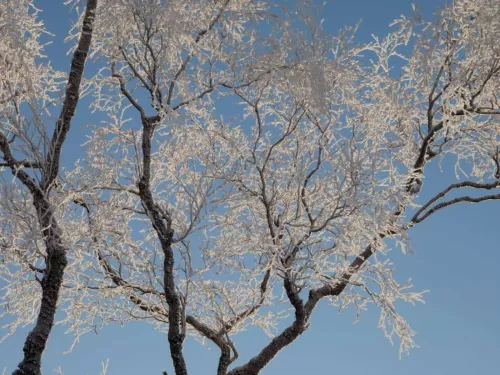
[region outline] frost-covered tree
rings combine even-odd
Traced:
[[[71,209],[61,204],[66,239],[71,245],[60,306],[65,322],[76,337],[109,323],[146,320],[167,332],[175,375],[189,373],[182,347],[188,333],[220,348],[217,375],[256,375],[281,351],[308,329],[313,311],[323,298],[340,308],[353,305],[360,311],[372,303],[380,308],[380,325],[388,339],[398,338],[401,353],[414,347],[414,331],[396,309],[397,301],[420,302],[423,294],[394,279],[388,252],[395,246],[407,250],[407,232],[436,212],[454,204],[500,199],[500,106],[498,101],[500,77],[500,4],[493,0],[458,0],[437,14],[437,21],[427,22],[418,13],[394,21],[395,32],[364,45],[354,43],[355,27],[333,36],[324,32],[312,2],[296,1],[287,8],[270,1],[219,0],[215,1],[110,0],[98,4],[91,55],[103,66],[89,86],[95,97],[92,110],[108,115],[108,120],[94,127],[86,147],[86,157],[62,177],[57,191],[62,202],[73,202]],[[262,329],[273,338],[249,360],[236,367],[232,364],[238,356],[235,334],[253,326]],[[428,165],[433,163],[454,169],[457,181],[426,202],[421,200]],[[23,291],[21,284],[10,283],[6,301],[17,301],[9,312],[18,317],[12,328],[29,321],[22,309],[29,303],[36,309],[36,297]],[[16,258],[18,278],[34,289],[29,263]]]
[[[41,358],[54,322],[59,295],[67,262],[68,249],[60,223],[61,219],[56,212],[59,206],[68,204],[53,193],[60,169],[61,150],[77,106],[84,66],[89,50],[97,0],[88,0],[83,19],[82,29],[67,78],[65,74],[53,70],[43,54],[43,45],[39,40],[46,31],[32,0],[5,0],[0,3],[0,31],[2,38],[0,46],[0,158],[1,185],[0,208],[0,275],[8,284],[1,301],[2,316],[13,311],[21,313],[18,319],[10,324],[11,330],[24,321],[37,321],[24,344],[24,357],[14,374],[19,375],[40,374]],[[55,104],[61,103],[59,116],[53,125],[47,122],[47,115]],[[28,296],[36,304],[30,308],[24,296]],[[53,136],[48,135],[53,128]],[[27,277],[28,269],[32,275]],[[3,174],[3,170],[12,172]]]

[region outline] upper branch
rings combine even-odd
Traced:
[[[169,86],[166,101],[167,105],[170,105],[173,98],[173,94],[176,83],[180,76],[185,71],[188,66],[190,61],[193,56],[193,53],[189,53],[182,63],[180,67],[175,74]],[[219,21],[226,9],[231,0],[224,0],[222,6],[217,14],[210,22],[207,28],[202,30],[197,33],[195,40],[195,44],[197,44],[201,41],[202,37],[212,30]]]
[[[84,67],[91,43],[93,26],[97,4],[97,0],[88,0],[84,16],[81,36],[76,50],[73,56],[64,99],[60,115],[57,121],[50,145],[46,160],[45,173],[42,185],[43,190],[47,190],[56,178],[59,172],[61,149],[71,125],[71,121],[75,113],[79,99],[80,91],[80,86],[84,70]]]

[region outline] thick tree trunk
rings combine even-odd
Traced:
[[[23,348],[24,354],[23,360],[19,363],[18,368],[12,375],[41,375],[41,359],[52,328],[54,323],[60,289],[63,281],[64,271],[67,264],[66,249],[63,245],[61,237],[61,231],[55,218],[52,207],[44,195],[40,192],[35,194],[33,203],[38,213],[38,219],[41,226],[47,253],[46,264],[44,275],[41,282],[42,292],[42,299],[39,313],[35,327],[28,335]]]
[[[7,144],[2,147],[5,154],[12,159],[10,164],[13,172],[29,189],[33,196],[33,203],[36,209],[46,248],[46,265],[41,283],[42,291],[42,299],[38,316],[35,326],[26,339],[23,350],[25,356],[12,375],[41,375],[41,359],[53,326],[60,292],[67,263],[66,250],[62,241],[60,228],[54,216],[53,208],[49,199],[49,191],[59,172],[61,150],[68,131],[78,103],[80,86],[85,64],[90,46],[97,4],[97,0],[88,0],[83,20],[82,31],[77,49],[73,56],[64,100],[60,116],[57,122],[43,170],[41,187],[37,185],[27,174],[18,172],[14,167],[15,163]]]
[[[42,300],[38,317],[35,327],[29,334],[24,345],[24,358],[13,375],[41,375],[41,358],[46,346],[47,341],[54,323],[59,293],[63,281],[64,271],[67,264],[66,253],[66,249],[60,244],[60,238],[56,238],[47,240],[51,243],[47,249],[48,259],[46,267],[46,274],[42,280]]]

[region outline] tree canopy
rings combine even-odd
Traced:
[[[81,16],[68,38],[75,43],[69,75],[52,69],[39,39],[45,31],[32,1],[1,1],[0,30],[5,41],[0,44],[0,276],[6,282],[0,298],[0,316],[13,316],[7,334],[38,319],[45,336],[34,360],[29,359],[30,336],[25,347],[25,361],[14,374],[40,374],[40,359],[57,310],[76,339],[109,323],[144,320],[167,333],[175,375],[188,374],[189,363],[182,350],[186,334],[211,343],[220,349],[217,375],[256,375],[280,352],[307,330],[318,302],[326,298],[336,308],[377,306],[380,310],[380,326],[388,340],[397,340],[401,354],[415,347],[414,331],[398,311],[398,300],[413,304],[424,299],[409,283],[396,281],[390,249],[408,250],[407,231],[451,205],[500,199],[500,46],[500,2],[492,0],[456,0],[429,21],[418,13],[395,20],[392,33],[363,44],[355,41],[356,26],[332,36],[322,28],[321,10],[313,1],[174,0],[147,0],[71,1]],[[72,168],[60,169],[61,150],[79,99],[80,90],[93,98],[90,107],[76,110],[101,112],[108,120],[93,126],[89,139],[82,139],[82,156]],[[236,366],[238,342],[235,334],[253,326],[263,330],[271,340],[251,358]],[[425,170],[433,163],[455,171],[456,181],[426,201],[420,200],[429,178]],[[81,82],[84,64],[93,64],[95,72]],[[53,125],[49,120],[54,111],[60,113]]]

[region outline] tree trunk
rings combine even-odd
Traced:
[[[46,160],[41,186],[36,186],[34,181],[26,174],[21,174],[20,179],[30,190],[33,196],[33,203],[36,209],[46,248],[46,265],[41,283],[42,291],[42,299],[38,316],[35,326],[27,337],[23,349],[24,357],[12,375],[41,375],[41,359],[54,323],[59,294],[63,282],[64,272],[67,264],[66,249],[63,244],[61,236],[61,230],[54,216],[54,211],[49,199],[49,194],[51,187],[59,172],[61,149],[75,112],[79,97],[80,85],[88,52],[90,47],[97,4],[97,0],[88,0],[83,20],[82,31],[78,46],[73,56],[64,100],[60,116],[57,122]],[[17,176],[18,172],[13,169],[13,173]],[[8,146],[4,145],[4,153]]]
[[[42,280],[42,300],[39,313],[35,327],[28,335],[23,348],[24,358],[13,375],[41,375],[41,358],[46,346],[47,341],[54,323],[59,293],[63,281],[64,271],[67,264],[66,251],[60,243],[60,237],[46,242],[51,242],[51,249],[47,248],[48,259],[46,267],[46,274]]]

